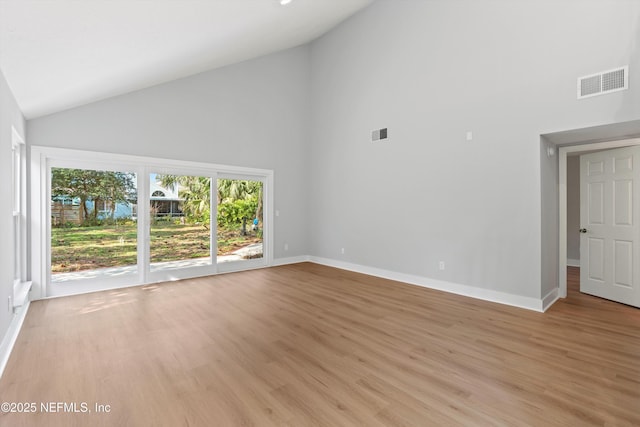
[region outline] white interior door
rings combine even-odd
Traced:
[[[580,256],[580,290],[585,293],[630,305],[640,307],[640,296],[638,279],[640,254],[638,237],[640,214],[640,147],[627,147],[582,155],[580,162],[580,216],[581,223]]]

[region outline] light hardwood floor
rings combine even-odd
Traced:
[[[307,263],[293,265],[37,302],[33,302],[0,385],[0,402],[37,402],[38,414],[0,414],[0,426],[430,426],[535,426],[640,425],[640,310],[578,293],[576,269],[570,269],[569,297],[542,314]],[[87,403],[91,413],[41,413],[40,402]],[[95,413],[95,403],[110,405],[110,413]]]

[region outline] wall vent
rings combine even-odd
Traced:
[[[594,74],[578,78],[577,83],[577,95],[578,99],[601,95],[622,90],[628,89],[628,66],[624,66],[616,69],[609,70]]]

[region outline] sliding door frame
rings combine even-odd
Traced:
[[[70,295],[208,275],[224,272],[266,267],[273,265],[273,196],[274,174],[272,170],[251,168],[196,162],[57,148],[31,146],[31,212],[30,216],[32,265],[31,274],[33,284],[31,300],[55,296]],[[51,208],[50,179],[52,167],[123,171],[135,173],[137,177],[138,208],[137,241],[137,274],[120,278],[115,277],[89,283],[83,280],[75,284],[51,286]],[[167,173],[183,175],[205,176],[211,178],[211,237],[211,265],[164,271],[150,272],[150,238],[149,173]],[[221,269],[216,261],[217,245],[217,229],[216,224],[217,202],[216,195],[218,176],[225,177],[229,176],[263,181],[263,258],[244,262],[229,263]]]
[[[52,247],[51,236],[52,232],[51,221],[52,214],[50,202],[40,209],[46,212],[43,218],[47,218],[41,228],[46,230],[45,241],[46,253],[44,258],[46,262],[45,281],[47,288],[46,296],[59,296],[91,292],[97,289],[103,290],[121,287],[132,281],[138,281],[141,276],[140,265],[140,253],[143,241],[140,232],[140,223],[138,223],[136,238],[136,246],[138,255],[135,272],[112,277],[102,277],[98,279],[79,279],[61,283],[53,283],[51,272],[51,253]],[[51,201],[51,170],[55,168],[74,169],[116,172],[135,173],[137,180],[140,175],[136,165],[126,165],[104,161],[96,160],[96,155],[92,158],[80,161],[68,158],[60,158],[52,157],[47,159],[46,171],[44,171],[46,200]],[[140,195],[140,189],[138,189],[138,198]]]

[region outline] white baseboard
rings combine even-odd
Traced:
[[[306,262],[310,261],[310,257],[305,255],[303,256],[299,256],[283,258],[278,258],[273,260],[272,266],[277,266],[293,264],[299,263]]]
[[[17,308],[9,327],[0,345],[0,377],[1,377],[7,364],[14,345],[16,341],[30,305],[28,299],[21,307]]]
[[[542,311],[544,312],[559,299],[559,290],[558,288],[554,288],[545,296],[542,299]]]
[[[402,273],[335,260],[325,258],[310,256],[309,261],[319,264],[378,277],[447,292],[474,298],[503,304],[536,311],[543,312],[543,300],[535,298],[522,296],[481,288],[419,276]]]
[[[567,259],[567,266],[576,267],[580,267],[580,260],[571,259]]]

